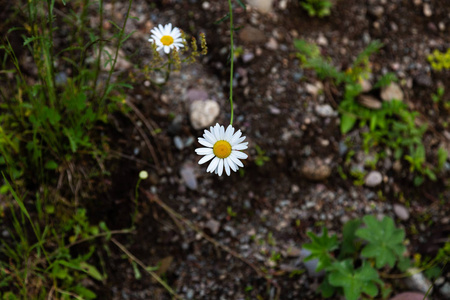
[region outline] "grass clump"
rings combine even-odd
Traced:
[[[414,175],[414,185],[420,185],[426,177],[432,180],[436,180],[436,173],[440,171],[443,164],[438,162],[435,167],[427,161],[425,149],[423,142],[423,136],[427,128],[425,124],[417,125],[416,119],[419,113],[408,109],[407,105],[397,98],[390,101],[383,101],[376,109],[363,106],[358,100],[362,92],[361,82],[369,77],[372,72],[369,57],[384,46],[378,41],[371,42],[357,57],[347,70],[341,71],[331,64],[331,60],[322,56],[318,47],[303,40],[296,40],[295,45],[298,51],[298,56],[303,67],[313,69],[320,79],[331,79],[336,86],[343,86],[342,100],[339,104],[340,120],[340,129],[343,134],[348,133],[358,125],[363,129],[363,147],[366,152],[376,146],[388,147],[392,152],[396,160],[402,159],[408,163],[411,171]],[[398,80],[393,73],[387,73],[374,85],[374,89],[380,89]],[[447,156],[445,150],[441,148],[438,152],[437,162],[445,161]],[[384,158],[387,154],[383,151],[378,154],[378,158]]]

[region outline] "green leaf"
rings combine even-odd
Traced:
[[[343,229],[343,240],[339,257],[343,258],[347,255],[349,255],[354,254],[357,250],[355,231],[361,226],[362,222],[362,220],[358,219],[348,221],[344,226]]]
[[[132,266],[134,273],[135,278],[136,280],[140,280],[142,277],[141,273],[137,265],[134,261],[131,261]]]
[[[51,170],[53,170],[57,169],[58,165],[55,161],[51,160],[49,162],[48,160],[44,166],[44,168]]]
[[[329,279],[330,284],[336,287],[343,287],[345,298],[348,300],[358,300],[363,292],[373,297],[378,294],[378,289],[375,283],[382,284],[382,283],[379,279],[377,271],[370,266],[366,261],[363,261],[363,265],[358,269],[354,270],[352,259],[347,259],[347,260],[335,262],[329,269],[330,272]]]
[[[44,107],[45,114],[47,118],[50,123],[50,124],[55,125],[61,120],[61,116],[59,115],[58,111],[52,108],[46,107]]]
[[[88,275],[97,280],[102,281],[105,277],[100,273],[96,267],[85,262],[81,262],[80,265],[80,266]]]
[[[246,5],[240,0],[235,0],[238,2],[239,6],[241,6],[244,10],[245,12],[246,8]]]
[[[228,18],[229,20],[230,15],[228,12],[225,16],[218,20],[214,22],[214,26],[215,25],[219,24],[227,20]]]
[[[67,268],[62,267],[58,264],[54,264],[56,265],[52,268],[52,275],[56,278],[60,279],[64,279],[68,276],[68,272]]]
[[[79,94],[74,94],[67,102],[67,108],[71,110],[81,111],[85,109],[86,105],[86,100],[87,98],[85,93],[77,93]]]
[[[97,298],[97,295],[92,291],[82,286],[78,285],[74,288],[74,292],[83,298],[88,300]]]
[[[341,117],[340,125],[341,133],[344,134],[350,131],[354,126],[356,122],[356,117],[347,113],[343,113]]]
[[[443,168],[448,156],[448,154],[446,150],[443,148],[441,146],[438,150],[438,163],[437,168],[438,170],[442,170],[442,168]]]
[[[415,175],[413,182],[415,186],[419,186],[424,182],[424,178],[423,176],[417,175],[416,177]]]
[[[401,257],[406,248],[402,244],[405,237],[405,232],[401,229],[395,228],[394,221],[389,217],[385,216],[381,222],[377,220],[374,216],[369,215],[362,218],[366,226],[367,227],[358,229],[355,234],[359,237],[367,241],[369,243],[361,250],[361,257],[375,258],[377,268],[383,268],[386,264],[393,268],[398,257]]]
[[[76,138],[73,133],[73,130],[65,127],[63,130],[63,132],[67,137],[69,140],[70,146],[73,153],[75,153],[77,149],[77,143]]]
[[[328,235],[328,230],[324,226],[322,235],[320,236],[315,235],[313,232],[308,232],[307,235],[311,238],[312,242],[307,244],[303,244],[303,248],[310,251],[312,253],[303,260],[308,261],[316,258],[318,259],[318,263],[316,271],[319,271],[327,267],[331,264],[331,252],[336,249],[337,249],[338,245],[337,237],[338,236],[334,235],[330,237]]]
[[[328,276],[326,276],[322,282],[319,287],[319,290],[324,298],[328,298],[332,296],[336,290],[334,286],[332,286],[329,282]]]

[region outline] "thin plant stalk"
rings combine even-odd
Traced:
[[[150,270],[149,269],[145,264],[128,251],[129,250],[114,238],[110,240],[125,253],[129,258],[140,266],[165,288],[175,299],[181,299],[171,287],[154,272]]]
[[[229,94],[230,106],[231,114],[230,121],[230,125],[234,124],[233,123],[234,112],[233,105],[233,70],[234,64],[233,66],[234,60],[234,47],[233,34],[234,30],[233,21],[233,16],[231,0],[228,0],[229,7],[230,25],[230,48],[231,46],[230,53],[230,90]]]
[[[119,51],[121,47],[123,41],[122,40],[125,30],[126,25],[129,18],[129,15],[131,10],[132,0],[129,0],[129,4],[127,10],[127,11],[124,22],[118,37],[118,43],[117,45],[113,63],[110,70],[108,74],[108,77],[105,84],[105,88],[103,94],[100,99],[100,107],[101,107],[105,106],[103,104],[105,100],[105,98],[109,92],[109,84],[111,80],[112,74],[113,73],[118,59]],[[99,53],[99,61],[101,58],[101,53]]]

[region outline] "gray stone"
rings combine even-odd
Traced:
[[[220,108],[219,104],[215,101],[211,100],[206,100],[204,101],[198,100],[191,103],[190,110],[190,120],[193,127],[195,130],[206,128],[209,126],[213,125],[216,118],[220,112]]]
[[[263,13],[268,13],[272,11],[273,4],[274,0],[247,0],[248,4],[253,7],[257,9],[259,11]]]
[[[365,95],[363,94],[358,97],[358,103],[359,103],[363,106],[372,109],[379,109],[382,107],[382,103],[376,98],[370,95]]]
[[[381,173],[377,171],[372,171],[366,176],[365,181],[365,185],[369,187],[374,187],[380,184],[381,183],[383,178]]]
[[[398,204],[394,204],[393,207],[394,212],[396,216],[400,219],[405,221],[408,220],[410,215],[408,210],[404,205]]]
[[[391,84],[381,89],[381,96],[382,100],[387,101],[397,100],[402,101],[403,99],[403,93],[400,87],[400,86],[395,83],[391,83]]]
[[[431,9],[431,7],[429,3],[424,3],[423,8],[423,12],[426,17],[431,17],[433,13]]]
[[[419,291],[423,293],[428,293],[429,288],[430,290],[429,295],[430,294],[432,294],[432,287],[431,290],[432,284],[422,273],[421,273],[419,269],[415,268],[411,268],[406,271],[406,272],[412,275],[411,276],[406,278],[405,279],[405,284],[412,290]]]
[[[414,78],[414,80],[417,85],[424,87],[431,87],[433,84],[432,78],[427,74],[423,73],[418,75]]]
[[[255,56],[254,53],[250,52],[247,52],[242,55],[242,59],[244,63],[247,63],[254,59]]]
[[[182,140],[179,136],[175,136],[173,139],[175,146],[178,150],[182,150],[184,148],[184,144]]]
[[[450,299],[450,284],[449,282],[445,282],[443,286],[439,288],[439,292],[440,292],[442,296],[444,296],[445,299]]]
[[[266,39],[264,32],[256,28],[248,26],[245,26],[239,33],[239,37],[242,41],[243,42],[247,43],[260,44],[265,43]]]
[[[318,263],[318,259],[312,259],[314,260],[304,261],[303,262],[304,265],[307,270],[308,275],[313,278],[317,278],[322,277],[325,275],[325,271],[323,270],[322,270],[318,272],[316,271]],[[303,260],[311,254],[310,250],[302,249],[300,255]]]
[[[369,9],[369,13],[373,16],[375,16],[377,18],[381,18],[383,16],[384,12],[384,8],[381,6],[376,6]]]
[[[366,93],[372,90],[372,85],[370,81],[365,79],[360,82],[360,83],[362,90],[363,93]]]
[[[202,89],[195,89],[193,88],[188,90],[186,96],[189,101],[204,100],[206,100],[208,97],[208,92]]]
[[[323,84],[321,82],[317,82],[314,84],[308,84],[310,83],[305,84],[305,88],[307,92],[313,96],[317,96],[319,93],[319,91],[323,90]]]
[[[212,234],[214,235],[218,233],[220,226],[220,222],[217,221],[213,219],[211,219],[207,221],[205,225],[205,228],[209,229]]]
[[[269,41],[265,45],[267,49],[272,50],[277,50],[278,48],[278,44],[275,38],[271,37],[270,37]]]
[[[190,164],[186,163],[181,167],[180,174],[185,184],[188,188],[192,190],[196,190],[198,186],[196,175],[195,175],[193,166]]]
[[[338,115],[338,114],[330,105],[326,104],[322,105],[318,105],[315,107],[315,111],[317,114],[318,115],[322,117],[333,117]]]
[[[317,44],[322,46],[326,46],[328,45],[328,41],[326,37],[321,33],[320,33],[317,39]]]
[[[414,292],[403,292],[405,293],[401,293],[390,299],[391,300],[424,300],[425,294]],[[428,299],[427,297],[426,299]]]
[[[331,174],[331,167],[322,160],[323,159],[317,158],[311,158],[313,159],[309,159],[304,162],[300,169],[300,173],[306,178],[310,180],[317,181],[322,181],[328,178]]]

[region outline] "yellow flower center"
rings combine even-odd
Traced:
[[[171,36],[167,35],[164,36],[160,39],[161,43],[165,46],[170,46],[174,41],[174,40]]]
[[[222,159],[227,157],[231,154],[232,148],[229,142],[228,142],[224,140],[220,140],[216,142],[213,147],[213,151],[215,156]]]

